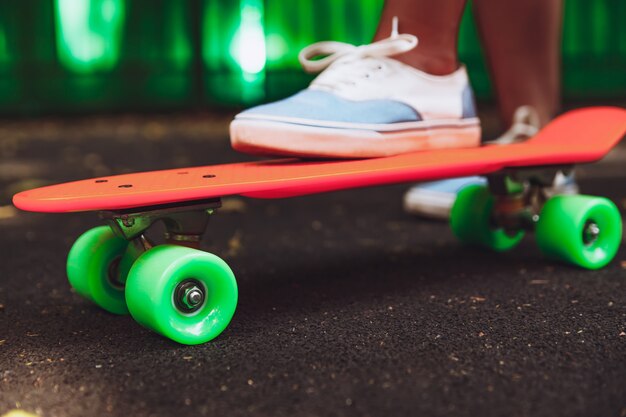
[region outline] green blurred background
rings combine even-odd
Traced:
[[[315,41],[331,39],[359,44],[370,42],[383,4],[381,0],[23,0],[0,2],[0,115],[31,115],[104,111],[144,111],[248,105],[281,97],[304,87],[311,77],[302,73],[297,62],[297,52],[303,47]],[[563,91],[565,99],[613,99],[626,97],[626,0],[567,0],[564,15],[563,58]],[[490,98],[491,89],[469,8],[464,17],[459,41],[461,58],[467,64],[478,98]]]

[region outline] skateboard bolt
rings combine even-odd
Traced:
[[[189,310],[193,310],[201,304],[203,303],[204,297],[202,290],[196,286],[186,289],[185,293],[183,297],[183,303]]]
[[[202,302],[203,298],[203,296],[201,290],[196,287],[192,287],[194,288],[188,290],[185,296],[185,303],[190,307],[194,307],[198,305]]]
[[[594,222],[593,221],[589,221],[585,226],[583,233],[583,240],[585,244],[590,244],[596,241],[600,233],[600,229],[598,225]]]
[[[181,312],[190,313],[200,309],[206,298],[204,287],[196,279],[190,279],[184,281],[177,286],[174,296],[174,303]]]

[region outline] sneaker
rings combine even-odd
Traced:
[[[455,147],[474,147],[480,144],[480,124],[476,114],[475,106],[465,67],[460,68],[452,74],[442,76],[430,75],[390,57],[411,50],[417,46],[417,37],[407,34],[393,34],[390,38],[359,47],[339,42],[320,42],[309,46],[301,51],[299,58],[305,70],[312,72],[323,71],[308,88],[284,100],[251,108],[237,115],[229,128],[233,149],[249,153],[299,156],[304,157],[359,158],[381,157],[429,149]],[[312,59],[325,54],[323,59]]]
[[[537,111],[533,106],[525,105],[517,108],[513,116],[513,120],[512,124],[507,131],[494,140],[484,142],[486,143],[497,144],[507,144],[524,141],[538,133],[541,127],[540,119]]]
[[[486,177],[473,176],[439,181],[430,182],[414,186],[405,193],[403,203],[405,211],[412,214],[434,219],[445,220],[449,218],[451,209],[456,199],[458,192],[463,188],[470,185],[483,185],[487,183]]]
[[[473,176],[426,183],[414,186],[405,193],[403,203],[405,211],[412,214],[435,219],[444,220],[449,219],[451,209],[456,199],[458,192],[463,188],[470,185],[487,185],[487,180],[483,177]],[[486,143],[506,144],[525,140],[535,135],[539,130],[540,124],[538,114],[532,106],[522,106],[515,111],[513,125],[497,139]],[[579,190],[573,171],[567,175],[561,172],[557,173],[552,187],[545,189],[548,197],[559,194],[577,194]]]

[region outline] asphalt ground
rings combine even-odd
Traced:
[[[114,316],[101,310],[71,291],[65,276],[65,258],[72,243],[83,231],[100,224],[95,213],[55,215],[18,212],[9,204],[11,194],[22,189],[43,184],[116,173],[226,162],[244,159],[229,149],[223,124],[202,119],[143,118],[138,122],[131,118],[116,117],[0,123],[0,415],[16,408],[44,416],[506,416],[626,416],[626,244],[607,268],[599,271],[585,271],[543,259],[530,235],[512,252],[497,254],[465,247],[456,242],[446,225],[409,216],[402,211],[401,200],[406,184],[271,201],[238,198],[225,200],[225,207],[211,220],[204,247],[227,260],[237,276],[240,294],[238,309],[229,328],[212,343],[192,347],[179,345],[142,328],[129,317]],[[624,211],[626,202],[626,143],[600,163],[578,170],[582,192],[608,196]]]

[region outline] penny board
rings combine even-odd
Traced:
[[[474,148],[430,150],[381,158],[353,160],[318,160],[278,159],[136,173],[96,178],[43,187],[16,194],[13,199],[15,206],[23,210],[41,212],[69,212],[125,209],[188,202],[237,195],[255,198],[282,198],[361,187],[407,182],[415,182],[473,175],[485,175],[504,170],[556,165],[570,165],[597,161],[609,152],[626,134],[626,110],[614,107],[594,107],[570,111],[556,118],[535,136],[523,142],[505,145],[485,145]]]

